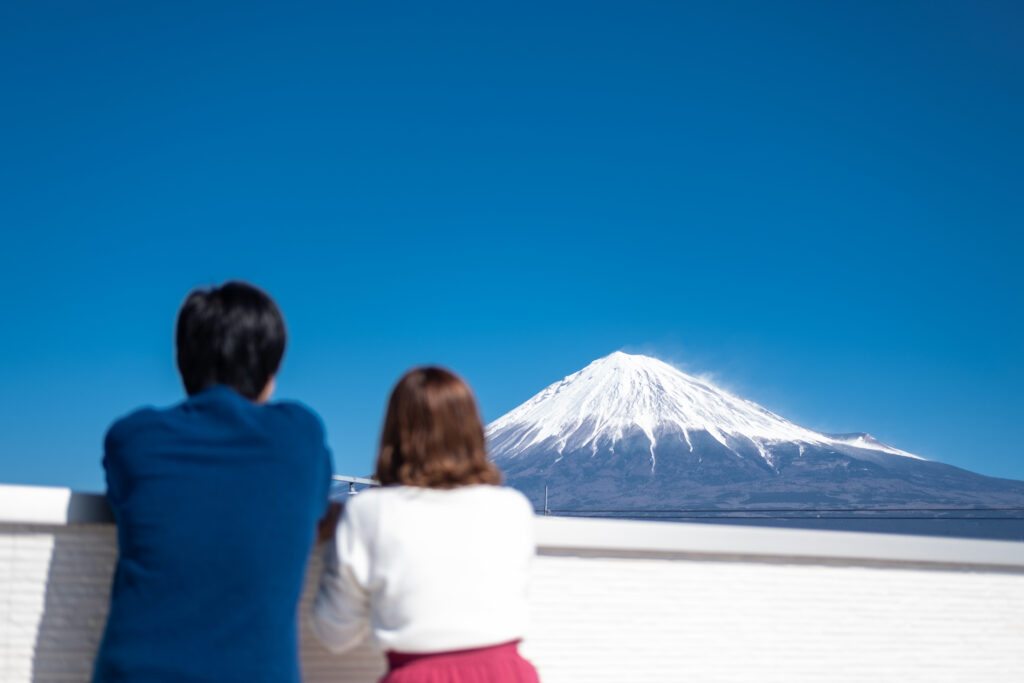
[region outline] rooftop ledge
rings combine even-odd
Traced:
[[[837,531],[819,531],[669,522],[650,522],[537,516],[535,530],[539,554],[581,556],[774,562],[961,569],[981,569],[1024,573],[1024,543],[996,541]],[[60,526],[86,524],[113,524],[112,515],[102,495],[76,492],[63,488],[9,485],[0,485],[0,526]]]
[[[536,517],[538,554],[531,567],[528,626],[521,646],[546,683],[643,683],[658,681],[716,681],[722,683],[860,683],[864,681],[1020,683],[1024,660],[1024,543],[1015,542],[685,523],[548,517]],[[0,485],[0,681],[15,683],[87,683],[109,604],[109,589],[117,557],[116,536],[104,497],[65,489]],[[305,683],[375,683],[385,672],[384,658],[368,642],[341,656],[324,650],[310,631],[307,618],[322,569],[322,552],[312,553],[300,606],[300,655]]]

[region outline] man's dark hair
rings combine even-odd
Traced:
[[[193,395],[215,384],[224,384],[251,400],[256,399],[279,367],[285,349],[286,335],[283,318],[275,302],[263,291],[244,282],[230,281],[218,287],[196,289],[187,296],[179,311],[176,329],[176,362],[187,393]]]

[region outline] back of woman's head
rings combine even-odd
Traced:
[[[487,460],[483,427],[472,392],[465,382],[448,370],[438,367],[420,367],[409,371],[398,381],[391,394],[383,426],[375,476],[382,485],[396,484],[445,489],[474,484],[501,484],[501,473]]]

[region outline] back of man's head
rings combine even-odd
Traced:
[[[229,281],[218,287],[196,289],[187,296],[179,311],[176,330],[176,348],[177,364],[187,393],[192,396],[215,384],[228,385],[247,399],[256,400],[277,372],[285,349],[286,335],[283,318],[277,306],[269,296],[258,288],[240,281]]]

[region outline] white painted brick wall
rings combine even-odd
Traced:
[[[531,595],[533,623],[522,651],[538,665],[545,683],[676,681],[699,682],[922,682],[1019,683],[1024,680],[1024,573],[752,561],[573,556],[541,555],[535,563]],[[116,555],[114,529],[110,525],[32,526],[0,523],[0,682],[87,681],[105,616],[111,572]],[[303,630],[302,658],[306,681],[374,682],[383,670],[381,657],[366,648],[342,657],[331,656]],[[308,605],[315,580],[310,582],[303,600]],[[311,578],[319,572],[319,562],[312,563]]]
[[[1024,681],[1024,576],[1017,574],[737,562],[607,558],[541,557],[535,567],[532,604],[534,623],[525,652],[535,660],[548,683],[564,681],[671,681],[760,682],[825,681],[859,683],[870,681],[973,682]]]

